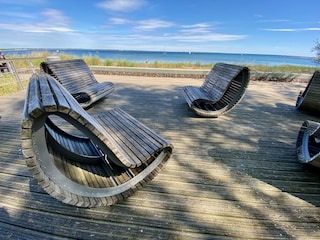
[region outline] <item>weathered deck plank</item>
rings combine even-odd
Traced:
[[[102,208],[83,209],[63,204],[44,192],[31,177],[24,162],[20,145],[20,125],[25,93],[21,92],[0,98],[0,195],[0,230],[3,238],[25,239],[31,237],[35,239],[105,239],[110,236],[116,239],[192,239],[232,238],[277,239],[320,239],[320,173],[297,163],[295,152],[295,141],[302,122],[305,118],[320,122],[320,118],[295,111],[295,100],[300,90],[305,88],[306,83],[251,82],[244,98],[233,111],[217,119],[204,119],[196,116],[188,107],[182,95],[182,88],[186,85],[200,85],[202,80],[194,79],[115,76],[97,76],[97,80],[106,79],[115,83],[115,91],[112,96],[98,103],[89,111],[93,113],[117,107],[121,108],[171,141],[175,148],[172,156],[163,171],[148,185],[123,202],[114,206]]]

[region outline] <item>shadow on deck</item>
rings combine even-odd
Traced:
[[[295,152],[295,141],[302,122],[306,119],[320,121],[320,117],[310,115],[295,110],[295,102],[300,90],[305,88],[306,83],[251,82],[243,100],[230,112],[216,119],[200,118],[189,109],[182,95],[182,87],[186,85],[200,85],[203,80],[184,78],[159,78],[132,76],[117,76],[97,75],[98,81],[112,81],[115,85],[116,91],[88,111],[92,113],[104,111],[116,107],[120,107],[133,116],[171,141],[174,146],[174,151],[165,168],[151,183],[123,202],[110,207],[86,209],[66,205],[54,199],[40,188],[30,175],[25,164],[20,145],[20,124],[25,95],[24,91],[8,96],[0,97],[0,194],[0,230],[3,238],[27,239],[104,239],[108,238],[119,239],[211,239],[215,238],[294,239],[320,239],[320,172],[297,163]]]

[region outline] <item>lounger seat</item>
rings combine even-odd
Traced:
[[[305,89],[305,90],[300,92],[296,102],[296,109],[318,115],[320,114],[320,71],[315,71],[308,83],[306,88]]]
[[[320,167],[320,123],[313,121],[309,120],[305,120],[302,125],[299,132],[297,139],[296,146],[298,161],[304,164],[309,164],[313,166]]]
[[[229,111],[236,106],[243,96],[249,83],[249,69],[246,67],[223,63],[216,63],[208,74],[204,82],[201,87],[191,86],[187,86],[183,88],[183,94],[190,108],[197,114],[203,117],[217,117]]]
[[[53,79],[49,74],[33,74],[29,82],[24,108],[21,133],[23,153],[30,171],[34,177],[48,194],[65,203],[81,207],[92,207],[110,205],[125,199],[146,184],[157,175],[171,155],[173,147],[168,141],[119,108],[114,109],[95,115],[89,115],[60,83]]]
[[[98,82],[95,78],[93,74],[87,64],[81,59],[71,59],[73,60],[51,61],[43,62],[39,65],[42,71],[51,75],[63,85],[80,104],[82,107],[87,108],[97,101],[107,96],[114,91],[114,86],[112,82]]]

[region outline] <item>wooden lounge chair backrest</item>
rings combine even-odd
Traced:
[[[50,61],[41,63],[40,67],[42,71],[52,76],[64,86],[81,105],[81,106],[85,108],[90,106],[95,102],[108,95],[114,91],[114,87],[113,83],[105,81],[106,82],[98,82],[89,67],[83,59],[70,59],[72,60]]]
[[[320,71],[315,71],[308,83],[305,89],[305,90],[300,92],[296,102],[296,109],[308,112],[315,114],[320,114]]]
[[[205,117],[216,117],[229,111],[240,101],[244,94],[250,80],[250,73],[247,67],[223,63],[216,63],[206,77],[201,87],[189,86],[184,87],[183,92],[185,98],[189,106],[199,115]]]
[[[238,77],[246,77],[248,76],[239,75],[240,72],[243,71],[244,67],[242,66],[232,65],[232,67],[228,67],[228,64],[222,63],[218,63],[214,65],[214,66],[210,71],[206,77],[205,81],[204,82],[200,88],[204,91],[208,93],[212,96],[212,99],[216,99],[216,100],[220,99],[227,90],[233,80]]]
[[[85,63],[83,59],[73,59],[71,60],[66,60],[46,62],[42,62],[41,65],[42,70],[52,76],[60,82],[70,93],[82,91],[84,87],[85,88],[94,84],[98,83],[87,64]],[[78,81],[74,81],[75,78]],[[68,89],[72,89],[71,91]]]

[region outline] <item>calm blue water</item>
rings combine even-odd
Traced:
[[[178,62],[206,64],[212,64],[218,62],[235,63],[233,64],[268,65],[272,66],[283,65],[295,65],[319,67],[319,64],[315,62],[313,58],[307,57],[284,56],[280,55],[247,54],[212,53],[186,52],[169,52],[147,51],[105,50],[83,49],[59,49],[61,50],[53,49],[21,49],[19,50],[5,50],[1,51],[8,57],[11,55],[22,55],[26,56],[33,52],[40,52],[47,51],[51,54],[61,54],[59,53],[74,55],[78,57],[89,56],[96,56],[102,59],[125,60],[135,62],[145,62],[154,63],[155,61],[162,62]]]

